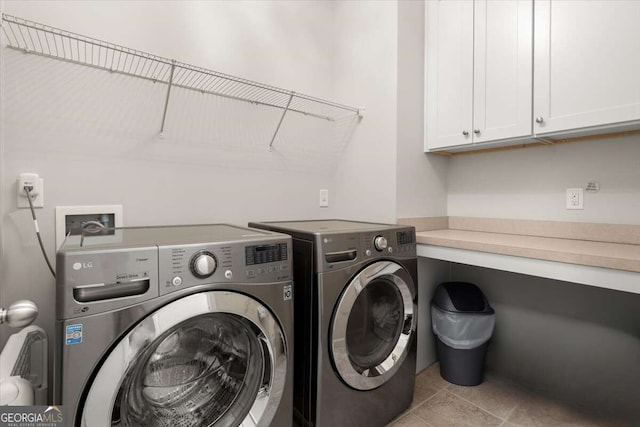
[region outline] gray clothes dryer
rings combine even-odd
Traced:
[[[293,304],[291,290],[291,237],[282,234],[221,224],[213,225],[111,229],[98,235],[70,236],[58,252],[56,364],[55,369],[55,403],[62,404],[66,426],[110,427],[115,426],[212,426],[292,426],[293,342]]]
[[[253,223],[249,226],[290,234],[293,238],[295,319],[294,400],[294,424],[305,426],[360,426],[365,427],[384,426],[410,406],[413,396],[416,358],[417,264],[414,227],[335,220]]]

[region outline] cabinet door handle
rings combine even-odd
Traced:
[[[481,134],[480,133],[480,129],[474,129],[474,130],[473,132],[477,135]]]
[[[543,117],[539,116],[537,117],[536,117],[535,121],[537,122],[535,123],[542,124],[544,121]]]
[[[469,132],[467,130],[463,130],[462,134],[464,135],[462,136],[466,136],[465,137],[469,135]]]

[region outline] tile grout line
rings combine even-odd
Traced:
[[[486,413],[496,418],[504,423],[505,419],[496,415],[465,398],[453,392],[453,391],[449,389],[446,391],[448,391],[456,397],[457,397],[466,402]]]
[[[390,426],[392,426],[399,422],[403,419],[407,417],[409,415],[410,411],[407,412],[403,414],[399,417],[393,420],[392,421],[392,422],[386,424],[385,427]]]
[[[419,420],[424,424],[425,424],[425,427],[433,427],[432,424],[431,424],[417,415],[415,414],[412,415]],[[404,415],[400,418],[395,421],[394,420],[394,424],[409,415],[410,415],[410,412]]]
[[[508,422],[514,425],[520,425],[518,424],[512,423],[509,419],[513,414],[522,404],[522,402],[520,402],[520,398],[517,400],[519,400],[517,404],[512,409],[508,414],[505,419],[505,422]]]
[[[488,413],[493,416],[503,421],[498,427],[502,426],[504,423],[508,422],[516,426],[519,426],[519,424],[512,423],[509,419],[516,409],[522,405],[519,398],[517,403],[510,409],[508,413],[504,418],[500,417],[470,401],[454,392],[452,389],[447,388],[447,390],[456,396],[465,401]]]
[[[403,413],[400,417],[394,420],[394,423],[399,421],[403,419],[412,414],[412,413],[417,407],[421,406],[423,402],[418,405],[417,405],[413,408],[409,409]],[[426,400],[425,401],[426,403]]]
[[[436,392],[418,404],[412,408],[408,409],[403,415],[398,418],[394,420],[394,423],[399,421],[407,416],[411,414],[418,408],[428,401],[443,390],[445,389],[444,387],[440,389],[434,388],[431,389],[436,390]],[[429,424],[424,420],[418,416],[414,414],[414,415],[422,421],[426,423],[431,427],[431,425]]]
[[[413,409],[409,412],[413,412],[414,411],[425,404],[434,397],[443,392],[445,389],[443,388],[435,393],[419,405],[418,405]],[[416,414],[413,415],[415,416],[423,422],[428,424],[430,427],[430,424],[425,420],[418,415]]]
[[[418,408],[423,405],[430,400],[435,396],[440,393],[443,389],[439,390],[437,390],[436,393],[433,394],[409,411],[409,413],[413,412],[414,411]]]

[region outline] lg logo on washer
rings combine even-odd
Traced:
[[[72,266],[73,270],[77,270],[76,271],[80,270],[84,268],[93,268],[93,264],[90,260],[89,262],[83,263],[79,262],[75,262]]]

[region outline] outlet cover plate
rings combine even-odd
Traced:
[[[34,208],[44,208],[44,189],[43,178],[37,177],[37,190],[38,194],[32,199],[32,203]],[[18,179],[17,190],[17,209],[30,209],[29,202],[24,191],[21,187]]]
[[[584,209],[584,192],[583,188],[568,188],[566,191],[566,209],[571,210],[580,210]]]

